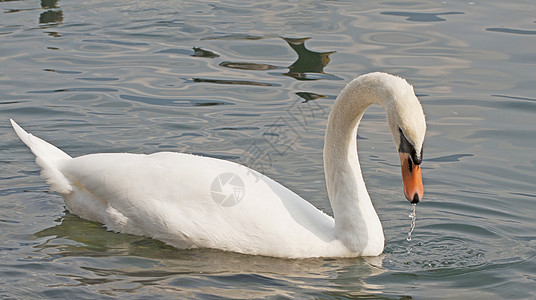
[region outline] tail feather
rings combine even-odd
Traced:
[[[18,136],[30,149],[36,157],[36,163],[42,168],[41,177],[45,179],[50,186],[50,190],[55,191],[61,194],[67,194],[71,192],[72,188],[69,180],[63,175],[59,169],[61,162],[72,158],[60,149],[45,141],[28,133],[23,129],[14,121],[11,119],[11,124]]]

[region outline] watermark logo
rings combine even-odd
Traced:
[[[285,116],[281,116],[272,124],[267,126],[268,128],[262,135],[262,140],[253,142],[244,152],[239,163],[246,166],[263,173],[272,167],[272,163],[278,156],[282,156],[297,143],[301,139],[300,130],[296,125],[297,122],[305,131],[309,131],[308,127],[317,119],[326,117],[327,113],[320,104],[310,101],[320,98],[325,98],[328,96],[305,92],[298,93],[298,95],[306,101],[295,101],[287,111],[292,118]],[[258,174],[248,170],[248,175],[253,175],[259,180]],[[272,151],[266,148],[266,144],[271,145]]]
[[[229,207],[237,205],[243,198],[245,193],[245,186],[243,180],[237,175],[233,173],[222,173],[214,179],[211,185],[211,195],[214,201],[224,207]]]

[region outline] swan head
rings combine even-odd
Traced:
[[[386,112],[389,129],[400,157],[405,197],[412,203],[417,203],[423,198],[423,186],[420,166],[422,161],[423,145],[426,129],[425,118],[422,107],[411,85],[404,79],[390,74],[379,72],[375,72],[362,75],[354,79],[342,90],[328,119],[328,125],[324,150],[325,165],[330,166],[326,162],[333,156],[332,152],[337,153],[335,145],[341,140],[348,142],[355,138],[355,131],[348,131],[349,127],[356,130],[366,108],[375,102],[382,105]],[[332,182],[328,181],[328,190]],[[341,132],[341,135],[333,134]]]
[[[383,83],[382,96],[379,101],[385,109],[387,114],[387,120],[392,137],[399,153],[401,164],[401,169],[405,196],[408,201],[415,204],[419,202],[423,197],[423,188],[420,164],[423,158],[423,145],[426,129],[426,125],[425,118],[421,104],[415,94],[413,87],[405,80],[399,77],[380,72]]]

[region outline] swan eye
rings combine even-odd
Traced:
[[[423,150],[421,147],[420,155],[418,156],[414,146],[408,141],[401,129],[402,128],[399,128],[400,138],[400,144],[398,150],[399,153],[406,153],[410,156],[412,163],[416,165],[420,165],[422,161],[422,156]]]

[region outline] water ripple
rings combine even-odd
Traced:
[[[387,15],[408,17],[405,19],[409,21],[420,22],[434,22],[445,21],[447,20],[438,16],[442,15],[448,15],[465,14],[462,12],[453,12],[431,13],[427,13],[407,12],[381,12],[381,14]]]
[[[505,33],[515,34],[524,35],[536,35],[536,30],[526,30],[516,29],[501,27],[499,28],[486,28],[487,31]]]
[[[225,105],[232,105],[233,103],[223,101],[219,100],[212,100],[190,99],[171,99],[163,98],[145,97],[122,94],[118,96],[122,99],[139,102],[143,102],[143,103],[155,105],[174,106],[202,106]]]
[[[45,94],[55,93],[66,92],[117,92],[118,90],[111,88],[63,88],[65,89],[46,90],[28,91],[25,93]]]

